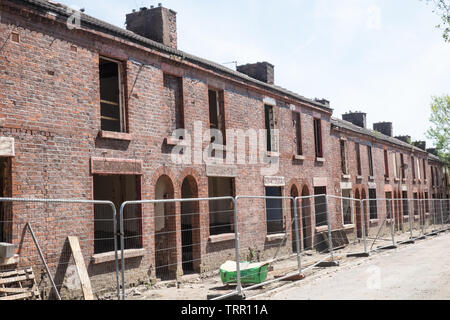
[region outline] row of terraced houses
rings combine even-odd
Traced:
[[[443,163],[421,142],[411,144],[409,137],[394,137],[392,122],[375,123],[373,129],[366,128],[366,113],[350,111],[340,119],[334,117],[329,101],[322,99],[309,99],[274,84],[274,65],[264,62],[238,66],[236,71],[177,49],[176,12],[161,6],[141,9],[126,15],[126,29],[119,28],[82,13],[75,15],[64,5],[44,0],[0,0],[0,140],[1,196],[19,198],[63,198],[114,201],[118,210],[122,201],[160,199],[203,198],[241,195],[308,196],[324,194],[361,199],[391,198],[428,199],[448,198],[448,177]],[[193,235],[201,245],[192,255],[196,258],[191,271],[202,272],[217,267],[215,263],[234,251],[233,214],[216,214],[228,208],[226,202],[203,204],[196,208],[184,206],[147,206],[128,214],[146,223],[129,223],[125,230],[128,265],[135,281],[155,276],[152,268],[161,264],[173,265],[174,277],[184,274],[181,237],[182,225],[199,230]],[[223,136],[222,146],[234,145],[235,137],[229,135],[230,130],[265,132],[263,162],[237,164],[196,162],[176,164],[172,157],[173,152],[184,140],[172,134],[177,129],[183,129],[195,136],[197,128],[218,130]],[[242,209],[238,219],[249,229],[240,230],[242,246],[278,241],[292,220],[292,211],[287,205],[275,214],[285,223],[267,224],[267,207]],[[87,222],[84,230],[91,245],[83,245],[83,253],[91,275],[100,277],[113,269],[114,258],[112,245],[95,246],[95,238],[101,234],[101,224],[94,224],[94,209],[76,212]],[[315,235],[328,229],[321,216],[314,213],[320,209],[320,205],[300,211],[301,249],[314,248]],[[1,225],[0,242],[22,243],[22,230],[13,226],[25,213],[18,207],[1,203],[0,221],[13,221]],[[343,215],[342,200],[330,203],[332,229],[358,230],[361,218],[354,212]],[[367,218],[374,227],[386,214],[384,207],[366,209]],[[61,226],[62,241],[76,228],[79,220]],[[173,252],[157,255],[158,247],[172,241],[175,245]],[[144,236],[162,230],[173,231],[174,238]],[[204,212],[198,218],[184,219],[183,214],[194,209]],[[208,147],[210,139],[201,139],[193,154]],[[401,204],[395,210],[398,225],[404,223]],[[162,220],[152,219],[156,212],[163,214],[174,213]],[[269,165],[276,163],[276,173],[263,174]],[[417,215],[428,212],[428,207],[416,208]],[[54,253],[58,253],[58,241],[53,241]],[[292,241],[286,241],[286,250],[292,250]],[[26,254],[18,252],[19,265]],[[245,148],[247,158],[251,148]]]

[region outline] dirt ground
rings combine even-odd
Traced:
[[[314,275],[286,288],[279,289],[254,297],[261,300],[267,299],[284,300],[411,300],[446,300],[450,299],[450,233],[446,232],[417,242],[415,244],[401,246],[396,249],[374,254],[369,257],[355,261],[347,261],[339,267],[319,271]]]
[[[216,272],[204,275],[187,275],[176,281],[166,281],[151,285],[143,285],[126,290],[126,300],[206,300],[235,291],[235,286],[224,286],[217,271]],[[347,257],[348,254],[364,252],[363,242],[357,241],[334,252],[334,260],[339,263],[340,267],[324,268],[313,265],[324,259],[329,260],[329,253],[319,253],[313,250],[303,252],[301,256],[302,270],[307,278],[297,283],[303,287],[322,277],[334,277],[334,273],[344,270],[348,267],[366,264],[359,280],[354,283],[356,287],[362,288],[361,281],[366,282],[368,274],[364,273],[374,259],[382,259],[388,254],[393,254],[406,251],[410,248],[428,252],[428,245],[434,244],[434,236],[424,240],[420,240],[413,244],[400,245],[398,249],[387,251],[377,251],[368,258],[354,257]],[[324,290],[316,289],[317,296],[311,295],[312,287],[295,293],[284,294],[284,293],[274,296],[266,293],[292,285],[293,281],[276,281],[257,288],[243,291],[247,299],[254,297],[265,299],[269,298],[278,299],[334,299],[331,295],[323,295]],[[269,273],[267,280],[272,280],[298,270],[296,254],[289,257],[278,258],[272,265],[272,269]],[[421,265],[425,271],[428,267],[428,261],[419,255],[416,262],[414,257],[408,257],[412,260],[404,263],[401,258],[397,260],[386,260],[390,265],[395,266],[409,276],[416,277],[413,271],[405,273],[404,264]],[[386,241],[380,240],[375,241],[368,239],[366,244],[367,250],[375,249],[381,246],[391,245],[390,237],[386,237]],[[441,254],[446,251],[448,259],[450,263],[450,251],[448,247],[450,243],[450,237],[448,233],[444,238],[441,233],[437,238],[449,240],[441,247]],[[409,241],[409,233],[397,233],[396,241]],[[98,298],[102,300],[116,299],[115,293],[111,293]],[[349,290],[342,290],[339,283],[336,290],[339,294],[334,298],[338,299],[346,296],[340,293]],[[386,276],[391,273],[383,271],[383,281],[390,280],[396,280]],[[431,249],[429,255],[433,252],[439,249]],[[362,299],[372,299],[363,295]],[[347,276],[354,277],[351,271]],[[450,272],[446,277],[450,279]],[[414,249],[410,252],[417,252]],[[449,292],[447,288],[447,298]],[[435,241],[440,243],[443,241]]]

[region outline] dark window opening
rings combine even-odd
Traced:
[[[343,196],[342,203],[342,209],[343,221],[344,225],[349,225],[353,224],[352,207],[352,200],[349,199],[352,198],[352,191],[353,190],[350,189],[346,190],[342,190],[342,198]]]
[[[321,119],[314,119],[314,128],[315,146],[316,158],[323,158],[322,136],[321,123]]]
[[[274,151],[275,153],[277,150],[275,140],[275,136],[274,132],[275,128],[275,121],[274,116],[273,107],[268,105],[265,105],[265,125],[267,141],[266,140],[267,147],[267,151],[270,152]]]
[[[427,160],[423,159],[423,175],[425,177],[423,177],[425,181],[427,178],[426,165],[426,161]]]
[[[345,140],[340,140],[341,161],[341,166],[342,172],[344,175],[348,175],[349,173],[348,167],[347,152],[347,145]]]
[[[411,156],[412,172],[412,176],[415,181],[416,178],[416,171],[415,164],[415,160],[413,156]]]
[[[301,117],[299,112],[293,112],[292,114],[293,118],[293,122],[295,130],[295,136],[296,154],[299,155],[303,155],[302,143],[301,126]]]
[[[94,200],[104,200],[113,202],[116,208],[116,218],[119,219],[120,206],[123,202],[139,200],[139,185],[140,177],[132,175],[110,175],[106,176],[100,175],[94,175]],[[114,243],[113,239],[114,233],[114,225],[112,211],[110,207],[106,205],[95,204],[94,207],[94,227],[95,233],[94,240],[94,250],[95,254],[114,251]],[[125,245],[124,249],[137,249],[142,248],[141,205],[130,205],[125,208],[124,215],[124,229]]]
[[[372,151],[372,147],[371,146],[367,146],[368,156],[369,170],[369,174],[372,178],[374,176],[373,161]]]
[[[177,129],[184,129],[184,116],[183,99],[182,78],[165,74],[164,75],[164,93],[165,97],[166,105],[170,114],[171,119],[169,130],[170,134]]]
[[[229,233],[234,233],[234,212],[233,201],[231,200],[209,200],[210,222],[210,235],[217,235]],[[234,178],[226,178],[210,177],[208,180],[208,192],[210,198],[234,196],[235,185]]]
[[[414,215],[417,216],[419,215],[419,204],[418,195],[417,193],[413,193],[413,197],[414,201],[413,199],[414,204],[413,209],[414,207]]]
[[[406,178],[405,169],[404,155],[402,154],[400,154],[401,168],[401,178],[404,179]]]
[[[124,110],[123,89],[122,85],[123,81],[122,76],[122,66],[119,62],[104,58],[100,58],[99,63],[100,86],[101,118],[101,129],[106,131],[121,132],[125,132],[126,130],[124,118]]]
[[[370,218],[371,220],[378,219],[377,204],[377,196],[376,189],[369,189],[369,202]]]
[[[407,191],[403,191],[402,193],[403,203],[403,215],[406,216],[404,217],[409,216],[409,209],[408,196]]]
[[[362,174],[361,159],[360,149],[360,145],[359,143],[355,143],[356,154],[357,164],[357,171],[359,176],[363,175]]]
[[[392,192],[385,192],[386,204],[386,213],[387,219],[392,219]]]
[[[277,234],[285,232],[284,228],[283,213],[283,200],[281,199],[266,199],[266,212],[267,230],[267,234]],[[269,197],[282,197],[282,188],[278,187],[266,187],[266,196]]]
[[[11,203],[2,201],[0,204],[0,242],[5,242],[12,243],[12,218]],[[11,197],[11,162],[10,158],[0,158],[0,197],[6,198]]]
[[[315,187],[314,190],[314,194],[317,195],[324,195],[322,196],[316,197],[314,198],[315,206],[315,213],[316,227],[325,226],[329,225],[328,224],[327,215],[327,204],[326,191],[326,187]]]
[[[426,213],[427,213],[431,212],[429,210],[429,193],[427,192],[425,192],[425,207]]]
[[[385,172],[385,177],[388,178],[389,176],[389,172],[388,155],[388,151],[386,150],[384,150],[384,156]]]
[[[214,129],[219,130],[222,134],[223,141],[223,145],[226,145],[225,125],[224,102],[224,91],[208,90],[209,102],[209,109],[210,129]],[[213,137],[210,142],[215,142]]]

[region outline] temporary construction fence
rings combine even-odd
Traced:
[[[77,299],[81,298],[92,299],[105,292],[117,291],[117,296],[119,292],[118,261],[118,239],[116,231],[118,224],[115,205],[108,201],[99,201],[56,199],[30,199],[0,198],[2,216],[0,223],[0,242],[12,243],[15,247],[15,255],[2,264],[1,271],[3,275],[12,270],[31,268],[41,297],[45,299]],[[1,284],[3,288],[0,292],[0,299],[14,299],[14,292],[19,292],[20,288],[9,288],[8,280]]]
[[[219,299],[256,293],[262,287],[266,289],[280,281],[301,279],[304,273],[318,266],[334,266],[342,256],[361,255],[406,243],[447,230],[449,226],[449,199],[363,199],[319,195],[298,197],[268,196],[246,196],[207,198],[167,199],[171,192],[166,192],[161,199],[123,202],[120,208],[120,215],[115,215],[119,204],[108,201],[27,199],[0,198],[2,212],[0,241],[16,244],[16,255],[8,268],[1,267],[0,272],[15,268],[33,268],[41,295],[45,298],[62,299],[74,299],[86,296],[85,279],[79,273],[79,256],[86,267],[94,298],[113,291],[119,299],[127,299],[127,288],[146,282],[151,293],[146,298],[189,299],[200,298]],[[73,238],[80,244],[74,255]],[[219,270],[228,261],[225,269]],[[164,290],[167,286],[173,291]]]

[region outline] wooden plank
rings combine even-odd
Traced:
[[[32,269],[30,267],[29,269],[21,270],[17,270],[6,272],[0,272],[0,277],[6,277],[18,275],[23,275],[27,273],[33,273]]]
[[[81,283],[84,296],[86,300],[94,300],[91,284],[87,271],[81,250],[78,239],[77,237],[68,237],[69,242],[73,255],[75,262],[78,275]]]
[[[28,292],[26,293],[20,294],[7,296],[5,297],[0,297],[1,302],[2,301],[13,300],[21,300],[29,298],[33,296],[34,295],[30,292]]]
[[[30,291],[30,289],[28,288],[2,288],[4,287],[0,288],[0,293],[25,293]]]
[[[12,278],[0,279],[0,284],[6,284],[11,283],[28,280],[32,280],[35,278],[33,273],[30,275],[14,277]]]

